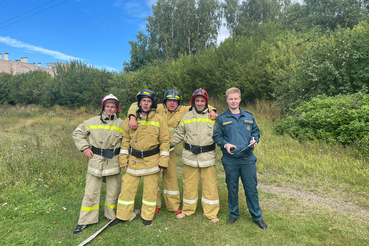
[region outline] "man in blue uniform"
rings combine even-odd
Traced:
[[[230,216],[226,222],[232,224],[240,217],[238,200],[239,178],[240,176],[245,192],[247,205],[253,221],[262,229],[268,228],[263,220],[258,196],[257,183],[256,156],[254,156],[253,151],[259,141],[260,136],[260,132],[253,116],[250,112],[243,110],[239,107],[241,100],[241,93],[239,89],[234,87],[226,90],[226,101],[229,107],[227,111],[219,115],[217,119],[213,136],[214,140],[222,150],[223,154],[222,161],[226,176],[226,180],[228,192],[228,204],[230,211]]]

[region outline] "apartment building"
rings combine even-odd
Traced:
[[[0,73],[4,72],[5,73],[17,74],[20,73],[25,73],[36,70],[42,70],[48,73],[52,76],[54,76],[54,71],[56,64],[57,63],[47,63],[47,64],[46,68],[41,67],[41,63],[37,63],[37,65],[34,63],[28,63],[28,59],[27,57],[23,57],[19,60],[9,61],[9,53],[4,53],[4,55],[0,53]]]

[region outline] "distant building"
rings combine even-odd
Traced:
[[[54,76],[54,74],[55,68],[57,63],[47,63],[47,67],[45,68],[41,67],[41,63],[37,63],[37,65],[34,63],[28,63],[28,58],[26,57],[22,57],[21,60],[9,61],[9,53],[5,53],[4,56],[4,60],[2,54],[0,54],[0,72],[9,73],[15,75],[19,73],[26,73],[31,71],[40,70],[44,71],[48,73],[52,76]]]

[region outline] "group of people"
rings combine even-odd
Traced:
[[[82,232],[87,226],[98,222],[101,185],[106,182],[106,195],[104,209],[104,215],[109,222],[110,227],[131,220],[135,217],[135,197],[142,176],[143,182],[142,206],[140,210],[142,222],[146,226],[150,226],[155,215],[161,207],[161,193],[159,187],[159,178],[162,173],[164,189],[163,195],[167,209],[175,214],[178,219],[182,219],[195,213],[198,201],[198,181],[200,175],[202,189],[201,200],[204,216],[214,223],[220,221],[217,217],[220,207],[217,187],[216,160],[216,143],[223,152],[222,163],[225,171],[230,215],[226,223],[232,224],[239,218],[238,192],[240,176],[245,192],[247,205],[253,221],[262,229],[268,228],[262,218],[257,189],[256,159],[252,152],[260,140],[260,132],[252,114],[240,108],[241,94],[240,89],[232,87],[226,93],[227,111],[217,116],[216,109],[209,105],[209,94],[202,88],[195,90],[191,98],[191,106],[181,106],[181,96],[175,89],[165,91],[163,104],[158,104],[156,94],[148,89],[141,90],[136,96],[138,102],[131,105],[125,121],[119,118],[120,108],[119,100],[111,94],[103,98],[100,115],[85,121],[74,130],[73,137],[76,146],[89,160],[87,172],[85,192],[82,202],[78,224],[74,230],[75,234]],[[174,147],[183,141],[182,160],[184,164],[183,173],[183,206],[180,210],[180,193],[178,185],[176,159]],[[120,172],[121,168],[126,171],[121,179]]]

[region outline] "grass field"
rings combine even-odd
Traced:
[[[317,142],[299,142],[287,136],[278,136],[273,133],[272,129],[276,112],[272,111],[270,105],[259,103],[249,108],[254,114],[262,134],[261,141],[255,151],[257,158],[260,204],[263,211],[263,217],[268,226],[268,230],[261,230],[252,221],[247,209],[244,195],[240,187],[240,207],[241,217],[235,224],[229,225],[225,222],[229,215],[227,204],[227,191],[219,152],[217,165],[218,179],[218,186],[221,208],[218,216],[221,222],[214,224],[202,216],[202,209],[200,204],[195,215],[180,220],[175,219],[175,215],[166,211],[164,201],[160,213],[156,215],[152,226],[145,228],[139,218],[131,222],[107,229],[88,245],[338,245],[369,245],[369,169],[368,160],[360,158],[353,149],[327,145]],[[77,223],[83,194],[87,165],[87,161],[83,154],[76,150],[71,135],[76,125],[98,113],[84,108],[74,110],[57,107],[47,109],[31,105],[23,107],[0,106],[0,245],[78,245],[106,223],[101,209],[99,223],[91,226],[77,236],[72,233]],[[180,160],[181,148],[177,148],[179,159],[177,159],[180,187],[181,183],[183,165]],[[141,190],[136,199],[136,207],[141,206]],[[223,109],[225,105],[215,105]]]

